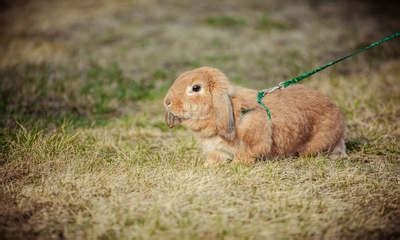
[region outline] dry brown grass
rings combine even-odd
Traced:
[[[161,97],[178,72],[201,65],[210,65],[221,68],[236,83],[252,87],[267,87],[387,34],[390,30],[379,28],[375,16],[367,14],[367,5],[358,4],[356,13],[349,14],[345,5],[330,3],[326,4],[248,1],[244,2],[224,1],[213,4],[207,1],[196,4],[187,2],[127,1],[67,1],[63,2],[28,1],[25,5],[11,7],[1,15],[1,22],[9,24],[2,30],[0,68],[1,119],[0,144],[0,238],[83,239],[322,239],[379,239],[399,237],[400,201],[399,121],[400,117],[400,69],[398,40],[305,81],[306,85],[320,90],[332,97],[346,115],[349,159],[333,161],[323,156],[259,162],[253,167],[231,164],[215,168],[204,168],[194,139],[186,129],[168,130],[163,121]]]

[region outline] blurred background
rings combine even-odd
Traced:
[[[138,102],[161,99],[167,88],[180,72],[203,65],[218,67],[223,70],[233,82],[255,88],[265,88],[303,72],[372,42],[400,29],[400,19],[398,13],[400,6],[399,1],[315,1],[284,1],[280,0],[258,1],[184,1],[170,0],[162,1],[150,0],[120,1],[87,0],[83,1],[3,0],[0,4],[1,9],[0,16],[0,106],[1,124],[13,126],[15,121],[28,121],[52,117],[52,123],[67,118],[77,120],[97,120],[146,110],[139,107]],[[396,40],[391,43],[348,61],[323,74],[349,74],[372,71],[385,61],[398,58],[400,54],[400,42]]]

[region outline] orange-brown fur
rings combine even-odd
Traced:
[[[317,91],[308,89],[301,85],[294,85],[284,89],[277,90],[264,97],[263,101],[270,108],[272,119],[268,121],[266,112],[257,102],[257,91],[231,85],[225,75],[217,69],[208,67],[203,67],[186,72],[179,76],[169,90],[164,100],[166,110],[176,118],[166,118],[170,126],[181,123],[196,133],[203,146],[203,150],[206,155],[206,164],[216,164],[231,160],[251,163],[258,158],[264,159],[298,155],[311,155],[323,152],[327,152],[335,156],[345,156],[344,135],[344,122],[340,110],[324,95]],[[202,92],[193,92],[191,87],[196,84],[201,85]],[[241,115],[242,109],[252,109],[242,117]]]

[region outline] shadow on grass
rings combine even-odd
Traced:
[[[368,139],[367,139],[364,137],[360,137],[356,138],[350,139],[346,141],[346,148],[349,153],[357,152],[362,150],[363,148],[368,147]]]
[[[24,123],[37,122],[49,123],[58,125],[66,121],[72,121],[75,125],[104,124],[109,119],[121,115],[120,107],[136,105],[137,101],[158,98],[166,88],[168,82],[166,83],[167,74],[161,70],[157,70],[145,79],[133,79],[125,75],[117,63],[107,66],[101,66],[97,64],[91,64],[83,70],[73,69],[61,66],[55,66],[47,64],[31,65],[18,65],[7,68],[0,69],[0,104],[1,122],[0,127],[7,128],[15,126],[16,122]]]

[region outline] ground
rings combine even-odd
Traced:
[[[346,141],[349,157],[345,159],[331,160],[323,156],[261,161],[252,166],[232,164],[211,168],[202,167],[202,158],[192,134],[184,128],[169,130],[163,120],[162,98],[171,83],[181,71],[204,65],[219,67],[234,83],[253,88],[266,88],[388,35],[400,29],[395,6],[374,4],[364,1],[216,1],[157,1],[153,0],[121,1],[29,1],[3,1],[0,17],[1,30],[0,49],[0,238],[11,239],[291,239],[395,239],[400,237],[400,125],[400,44],[396,40],[356,57],[304,81],[307,86],[325,92],[340,107],[346,118]]]

